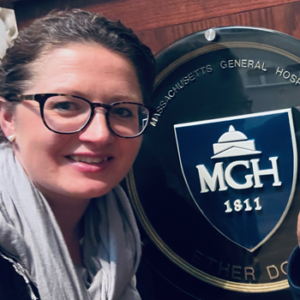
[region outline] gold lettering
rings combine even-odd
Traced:
[[[165,101],[161,101],[160,104],[161,107],[164,108],[168,105],[167,104]]]
[[[218,261],[214,259],[204,255],[199,251],[197,249],[194,255],[193,260],[194,260],[196,264],[201,265],[205,264],[208,265],[208,269],[211,270],[212,266],[215,262],[216,265],[218,262]]]
[[[290,79],[291,82],[294,83],[296,82],[297,76],[293,74]]]
[[[248,275],[251,276],[252,276],[252,278],[255,282],[256,278],[255,280],[255,271],[253,267],[246,267],[244,268],[245,280],[248,280]]]
[[[194,256],[194,258],[193,258],[196,263],[201,263],[199,262],[203,261],[203,254],[197,250],[196,251],[196,252]]]
[[[198,71],[200,70],[198,69],[194,70],[193,73],[194,73],[198,76],[196,77],[199,77]]]
[[[151,122],[150,122],[152,126],[154,126],[155,128],[157,121],[158,123],[158,119],[154,117],[152,117]]]
[[[230,68],[234,68],[234,61],[232,60],[228,60],[228,67]]]
[[[279,73],[280,77],[282,75],[283,71],[283,69],[280,70],[279,66],[276,71],[275,75]]]
[[[283,74],[283,78],[285,79],[289,79],[291,75],[289,71],[285,71]]]
[[[177,83],[177,86],[181,87],[179,88],[182,89],[184,88],[184,83],[182,79],[181,81]],[[181,86],[180,84],[181,82]]]
[[[236,60],[234,61],[235,65],[234,63],[235,67],[240,67],[241,65],[241,64],[240,60]]]
[[[275,279],[279,277],[279,272],[276,266],[274,265],[269,266],[265,267],[267,268],[267,270],[269,277],[271,280]]]
[[[220,65],[222,69],[226,69],[227,67],[227,65],[225,61],[221,61]]]
[[[211,65],[207,65],[206,67],[206,71],[209,73],[211,73],[213,70]]]
[[[249,67],[254,68],[254,61],[252,60],[248,60],[248,68],[251,68]]]
[[[208,268],[211,269],[211,267],[214,261],[216,264],[218,261],[207,256],[206,255],[207,260],[208,258],[210,262],[209,261],[209,265]]]
[[[188,77],[191,81],[194,81],[196,79],[192,73],[190,73],[189,72]]]
[[[254,69],[259,68],[257,69],[261,69],[260,62],[259,60],[256,64],[255,63]]]
[[[186,75],[183,79],[183,81],[185,84],[189,84],[190,80]]]
[[[169,97],[173,98],[175,96],[175,92],[173,90],[169,90],[168,95]]]
[[[281,270],[284,275],[287,275],[287,273],[286,269],[283,268],[286,267],[288,263],[287,261],[286,261],[282,263],[280,267]]]
[[[230,264],[227,264],[227,267],[223,267],[222,264],[222,262],[220,262],[219,266],[218,275],[220,275],[222,271],[225,271],[226,273],[226,277],[228,277],[229,272],[230,268]]]
[[[241,275],[241,271],[242,267],[233,265],[232,268],[232,272],[231,276],[232,278],[237,280],[241,280],[241,276],[237,277],[239,276],[235,276],[237,275]]]
[[[205,67],[200,67],[202,68],[198,68],[203,72],[201,73],[205,74],[205,69],[204,71]]]
[[[177,85],[179,84],[175,84],[175,86],[171,89],[175,90],[173,91],[177,93],[180,89],[181,88]]]

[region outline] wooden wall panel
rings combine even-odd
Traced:
[[[213,27],[226,26],[246,26],[263,27],[280,31],[294,36],[300,39],[300,0],[241,0],[239,1],[233,0],[156,0],[53,0],[49,1],[31,0],[26,1],[22,1],[13,3],[15,8],[18,25],[21,28],[28,26],[33,20],[45,14],[55,8],[69,8],[78,7],[97,12],[101,12],[113,19],[121,19],[124,24],[132,28],[145,43],[156,53],[176,40],[194,32]]]
[[[287,3],[297,2],[297,0],[242,0],[238,1],[234,0],[144,0],[60,0],[45,1],[36,0],[34,1],[23,1],[14,3],[18,21],[21,27],[30,20],[38,17],[48,11],[55,8],[74,7],[83,7],[89,10],[94,11],[101,12],[111,18],[116,19],[120,19],[128,26],[137,31],[141,31],[169,26],[209,19],[244,12],[275,6]]]
[[[145,44],[151,47],[152,51],[156,53],[176,40],[192,33],[214,27],[229,26],[245,26],[262,27],[279,31],[286,33],[300,39],[300,2],[297,2],[271,7],[233,14],[194,22],[190,22],[181,24],[137,32],[139,37]]]
[[[124,1],[115,1],[113,4],[108,2],[101,4],[86,6],[95,11],[100,11],[109,16],[116,18],[121,18],[129,26],[138,31],[191,22],[198,20],[204,20],[210,18],[228,15],[238,12],[253,10],[260,8],[275,6],[284,3],[295,2],[295,0],[244,0],[240,1],[224,0],[206,0],[202,1],[196,0],[128,0]]]

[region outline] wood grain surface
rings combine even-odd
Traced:
[[[113,11],[111,8],[113,4],[107,3],[91,6],[92,9],[95,9],[113,17],[119,17],[124,15],[122,18],[123,22],[137,31],[169,26],[171,25],[187,23],[202,20],[229,15],[239,12],[244,12],[278,5],[286,3],[297,2],[290,0],[221,0],[163,0],[154,0],[150,1],[140,0],[129,0],[125,1],[115,1],[113,5]]]
[[[229,26],[246,26],[261,27],[276,30],[293,36],[300,39],[300,2],[296,2],[272,7],[244,12],[203,20],[158,28],[138,32],[139,38],[152,49],[153,52],[156,53],[175,41],[185,36],[193,33],[199,31],[214,27]]]
[[[89,10],[100,12],[113,19],[121,19],[124,23],[135,31],[141,31],[181,24],[221,17],[238,13],[252,11],[260,9],[299,1],[295,0],[203,0],[71,0],[59,0],[45,1],[35,0],[33,1],[23,1],[14,3],[18,21],[22,28],[22,23],[34,19],[55,8],[76,7],[83,7]]]
[[[194,32],[207,29],[212,27],[229,26],[247,26],[262,27],[272,29],[286,33],[300,39],[300,1],[290,0],[226,0],[222,1],[216,0],[112,0],[55,0],[49,1],[31,0],[27,1],[15,2],[14,5],[19,29],[26,27],[35,19],[44,15],[55,8],[61,9],[66,7],[71,8],[78,7],[97,12],[102,12],[107,16],[114,19],[121,19],[124,24],[132,28],[145,43],[156,53],[176,40]]]

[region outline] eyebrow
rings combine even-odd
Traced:
[[[125,94],[121,93],[123,94],[118,94],[112,95],[113,100],[114,99],[118,99],[133,100],[139,101],[142,100],[142,95],[141,93],[141,97],[139,97],[133,94]]]
[[[111,103],[119,101],[132,101],[136,102],[143,103],[143,96],[141,91],[141,97],[136,96],[135,94],[123,93],[118,93],[110,95]],[[57,90],[60,92],[59,93],[64,94],[77,96],[94,102],[99,102],[95,96],[95,100],[93,100],[85,94],[77,90],[72,90],[61,88],[58,89],[50,92],[51,93],[58,93],[57,91]]]

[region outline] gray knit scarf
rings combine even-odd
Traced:
[[[27,271],[30,279],[37,286],[42,300],[108,300],[112,299],[125,300],[138,300],[140,297],[133,283],[133,279],[139,263],[141,253],[140,244],[140,239],[134,216],[127,197],[121,188],[117,187],[103,197],[92,200],[84,215],[85,229],[83,241],[83,249],[84,261],[90,283],[87,287],[82,279],[78,277],[71,259],[60,229],[52,212],[47,202],[43,196],[32,183],[17,160],[10,146],[0,144],[0,247],[12,256],[17,258]]]

